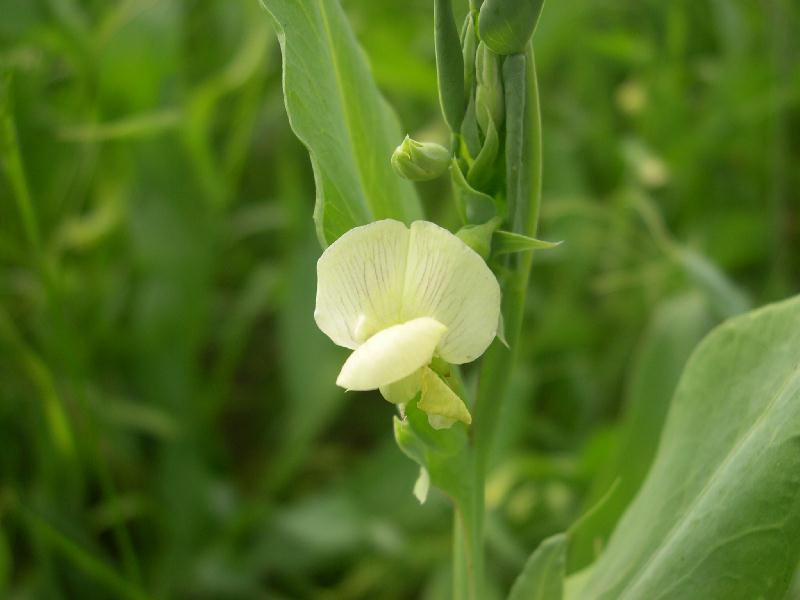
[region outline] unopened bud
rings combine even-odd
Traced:
[[[476,98],[476,116],[481,129],[485,134],[489,129],[488,124],[489,120],[493,121],[496,130],[500,130],[504,117],[504,94],[503,90],[501,57],[490,50],[482,41],[478,46],[476,54],[476,77],[477,81]]]
[[[465,88],[467,91],[471,90],[475,77],[475,57],[477,49],[478,40],[471,12],[467,14],[465,22],[463,26],[461,42],[463,55]]]
[[[532,36],[539,18],[544,0],[485,0],[481,7],[478,21],[480,39],[497,54],[505,55],[524,52],[526,45]]]
[[[391,158],[391,163],[396,173],[402,177],[414,181],[425,181],[434,179],[442,175],[447,169],[450,163],[450,152],[439,144],[427,142],[418,142],[407,136],[402,143],[396,148]]]

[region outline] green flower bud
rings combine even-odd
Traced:
[[[442,146],[436,143],[418,142],[407,136],[402,143],[396,148],[391,158],[391,163],[396,173],[402,177],[414,181],[425,181],[434,179],[442,175],[447,169],[450,163],[450,152]]]
[[[466,17],[461,36],[461,42],[463,57],[465,90],[470,91],[473,85],[475,76],[475,58],[478,41],[472,14],[470,11]]]
[[[524,51],[525,47],[532,36],[540,14],[544,0],[485,0],[480,10],[478,23],[480,39],[494,52],[501,55],[520,53]]]
[[[503,122],[505,109],[504,104],[504,95],[502,77],[502,58],[490,50],[482,41],[478,46],[476,57],[476,77],[477,81],[476,98],[476,117],[481,128],[484,133],[489,131],[488,121],[492,121],[496,130],[499,130]]]

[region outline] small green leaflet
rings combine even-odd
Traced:
[[[506,231],[496,231],[493,237],[492,244],[493,254],[497,255],[520,252],[539,249],[550,249],[558,246],[563,242],[548,242],[524,235]]]

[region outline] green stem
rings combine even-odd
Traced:
[[[454,511],[454,531],[453,535],[454,545],[454,584],[453,597],[457,600],[481,600],[484,596],[484,562],[482,532],[482,519],[483,503],[476,502],[476,495],[468,492],[461,500],[456,503]]]
[[[453,566],[454,570],[453,575],[453,596],[456,600],[469,598],[469,592],[470,572],[466,538],[461,511],[455,506],[453,513]]]
[[[466,564],[454,567],[455,575],[467,578],[467,595],[455,595],[457,599],[482,597],[485,495],[486,474],[498,419],[517,356],[533,252],[520,253],[503,288],[503,310],[508,348],[496,339],[482,360],[474,413],[472,460],[473,470],[468,511],[463,511],[462,551],[455,555],[456,560]],[[535,237],[537,232],[541,199],[542,152],[540,106],[533,53],[530,47],[526,55],[526,96],[523,123],[525,134],[520,169],[526,169],[527,185],[523,187],[525,197],[518,198],[527,202],[524,222],[520,224],[525,234]],[[454,588],[457,593],[465,588],[458,583]],[[475,595],[469,596],[470,589]]]

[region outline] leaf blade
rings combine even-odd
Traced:
[[[612,536],[607,550],[594,565],[585,589],[595,598],[699,598],[720,597],[743,598],[780,598],[787,588],[800,553],[800,340],[800,296],[735,319],[716,329],[696,350],[679,384],[652,471]]]
[[[609,500],[573,531],[570,544],[570,568],[584,566],[596,558],[598,546],[604,545],[619,519],[638,491],[647,475],[657,450],[659,438],[679,379],[693,350],[715,323],[707,302],[698,291],[664,299],[655,309],[650,322],[641,339],[627,377],[624,414],[617,446],[594,480],[589,499],[590,505],[616,482],[620,484]]]
[[[321,0],[298,2],[287,0],[261,0],[271,18],[282,49],[284,97],[291,126],[295,134],[308,149],[315,177],[317,200],[314,217],[320,242],[325,246],[353,227],[383,218],[395,218],[408,223],[423,216],[414,186],[393,174],[390,164],[391,151],[402,138],[398,121],[376,86],[367,61],[347,21],[339,3]]]

